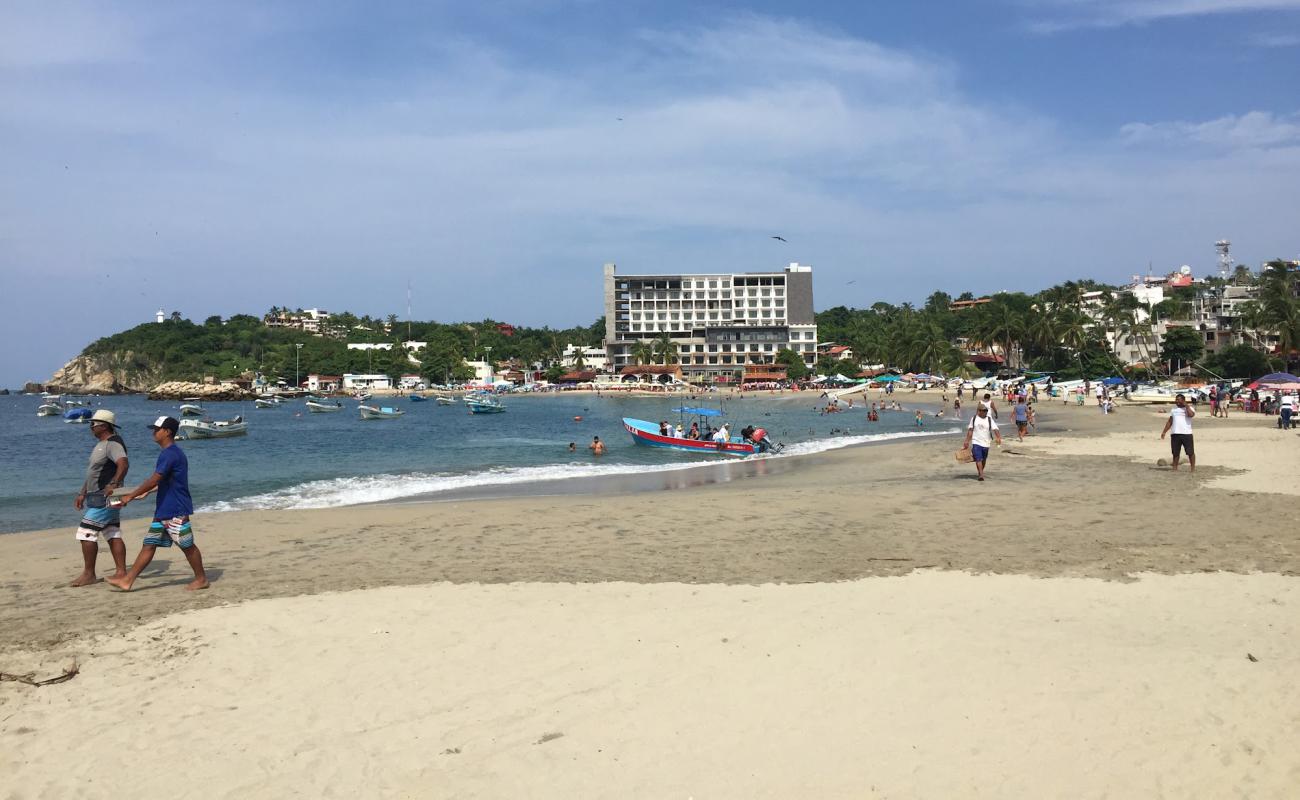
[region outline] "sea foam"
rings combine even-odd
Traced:
[[[682,461],[657,465],[633,464],[558,464],[524,467],[505,467],[460,474],[449,472],[363,475],[311,481],[268,492],[207,504],[198,509],[198,513],[255,510],[283,510],[328,508],[398,500],[460,489],[566,479],[676,471],[729,462],[711,458],[706,460]],[[862,435],[848,435],[790,444],[779,453],[752,457],[773,459],[807,455],[868,443],[948,435],[957,432],[958,428],[934,431],[912,431]]]

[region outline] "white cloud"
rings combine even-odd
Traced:
[[[1030,24],[1032,30],[1044,33],[1052,33],[1079,28],[1112,27],[1147,23],[1183,17],[1275,11],[1300,11],[1300,0],[1021,0],[1022,4],[1032,8],[1041,16]]]
[[[1230,115],[1203,122],[1190,122],[1180,121],[1153,123],[1128,123],[1121,128],[1121,137],[1126,143],[1134,145],[1162,144],[1193,144],[1225,149],[1269,148],[1300,145],[1300,112],[1280,115],[1262,111],[1252,111],[1241,115]]]

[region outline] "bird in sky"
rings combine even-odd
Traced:
[[[848,281],[847,281],[846,285],[851,285],[855,283],[856,283],[856,279]]]
[[[787,240],[780,236],[776,235],[770,237],[777,240],[778,240],[782,242],[787,242]]]

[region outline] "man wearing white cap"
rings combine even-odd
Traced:
[[[121,538],[119,507],[111,507],[106,499],[122,485],[129,467],[125,444],[118,432],[115,416],[112,411],[100,409],[91,416],[90,431],[97,441],[91,453],[85,478],[73,506],[84,513],[75,534],[81,545],[84,564],[83,572],[72,583],[73,588],[97,583],[96,564],[100,539],[106,539],[116,567],[114,577],[121,578],[126,574],[125,546]]]

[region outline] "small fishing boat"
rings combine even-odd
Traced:
[[[202,420],[184,419],[180,421],[178,433],[188,440],[197,439],[226,438],[247,435],[247,422],[243,420],[242,416],[237,416],[229,420]]]
[[[278,399],[270,398],[263,398],[259,397],[254,400],[255,407],[259,409],[277,408],[281,403]]]
[[[65,406],[70,408],[75,407],[86,407],[90,405],[89,400],[82,398],[65,398],[63,402]]]
[[[672,410],[680,415],[678,429],[689,429],[688,421],[699,427],[701,437],[697,439],[676,436],[672,425],[665,434],[660,424],[632,418],[623,418],[624,429],[631,435],[635,444],[707,455],[725,455],[742,457],[760,453],[781,451],[783,445],[772,443],[763,429],[746,430],[753,438],[731,435],[724,441],[716,441],[710,420],[726,415],[721,409],[698,407],[679,407]]]
[[[444,406],[450,406],[455,404],[456,400],[450,396],[439,395],[434,398],[437,405]]]
[[[63,418],[66,423],[89,423],[94,412],[88,408],[72,408],[67,410],[63,414]]]
[[[208,412],[202,407],[200,398],[185,398],[179,407],[180,412],[182,416],[193,416],[202,417]]]
[[[423,402],[429,399],[419,394],[410,394],[409,399],[413,402]]]
[[[60,416],[64,410],[62,406],[57,402],[45,401],[37,408],[37,416],[41,417],[56,416]]]
[[[501,413],[506,410],[503,404],[495,397],[489,394],[483,393],[472,393],[465,396],[464,401],[472,414],[480,414]]]
[[[362,420],[379,419],[394,419],[403,415],[406,411],[396,408],[365,405],[360,405],[359,410]]]
[[[362,392],[355,395],[355,399],[363,403],[372,399],[373,394],[366,392]]]
[[[311,393],[307,393],[303,399],[308,402],[321,402],[325,400],[325,398]]]
[[[306,404],[307,409],[313,413],[327,413],[341,411],[343,407],[342,403],[338,401],[308,400]]]

